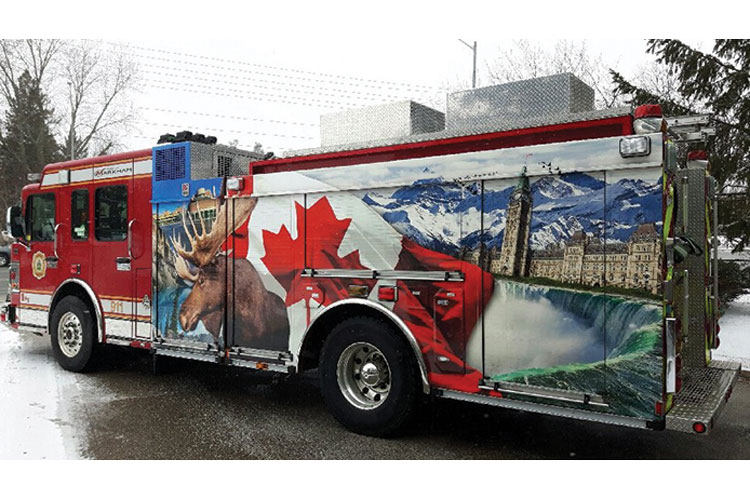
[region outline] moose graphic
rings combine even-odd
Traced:
[[[190,250],[183,245],[181,237],[169,236],[175,257],[175,268],[177,275],[191,286],[191,291],[180,307],[179,320],[183,330],[193,331],[201,320],[218,345],[223,343],[222,330],[227,302],[234,300],[234,313],[227,319],[233,323],[234,338],[228,338],[233,345],[282,351],[288,349],[289,325],[286,307],[282,299],[266,289],[257,271],[246,258],[221,251],[226,239],[247,222],[257,203],[257,198],[239,197],[229,199],[220,205],[211,229],[207,230],[203,217],[199,216],[200,230],[196,226],[192,216],[182,213],[182,223],[189,242]],[[190,220],[190,229],[186,220]]]

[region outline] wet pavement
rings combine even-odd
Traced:
[[[0,458],[201,459],[271,459],[366,458],[383,459],[546,458],[750,458],[750,381],[741,379],[717,428],[707,437],[626,429],[442,400],[435,401],[423,411],[416,424],[405,436],[393,439],[377,439],[351,434],[339,426],[328,414],[319,393],[316,376],[310,375],[286,380],[271,375],[169,358],[161,374],[153,375],[149,353],[113,347],[100,351],[93,370],[85,374],[68,373],[59,368],[52,358],[48,338],[18,334],[3,328],[0,336]]]
[[[406,435],[392,439],[375,439],[350,433],[338,425],[325,409],[315,374],[287,379],[240,369],[174,359],[162,363],[159,375],[153,375],[150,355],[146,351],[109,347],[98,352],[91,372],[80,374],[63,371],[53,360],[48,337],[19,334],[0,325],[0,459],[94,458],[99,459],[382,459],[636,458],[750,458],[750,380],[741,378],[715,430],[708,437],[622,428],[442,400],[429,404]]]

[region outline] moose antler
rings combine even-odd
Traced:
[[[184,253],[188,253],[184,248],[180,239],[172,235],[170,238],[173,250],[173,254],[175,255],[175,269],[179,277],[190,282],[196,282],[198,279],[198,273],[193,273],[190,269],[188,261],[180,255]]]
[[[175,264],[183,266],[190,276],[186,260],[192,263],[199,268],[208,265],[212,261],[224,242],[230,234],[239,228],[248,218],[257,204],[257,198],[243,197],[241,198],[230,198],[220,207],[210,232],[207,232],[203,218],[199,217],[201,229],[199,233],[191,215],[186,217],[184,211],[182,222],[191,246],[190,252],[186,250],[179,240],[172,238],[172,244],[177,254],[184,261]],[[190,219],[190,224],[192,228],[192,234],[186,223],[186,218]]]

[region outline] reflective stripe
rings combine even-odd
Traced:
[[[49,307],[52,298],[50,294],[35,293],[29,292],[22,290],[20,296],[20,306],[31,305],[42,306]]]
[[[151,175],[152,171],[152,161],[150,157],[149,158],[131,159],[119,162],[94,165],[76,169],[64,169],[53,172],[45,173],[41,183],[41,187],[49,187],[57,185],[78,184],[89,182],[97,182],[130,177],[135,177]]]

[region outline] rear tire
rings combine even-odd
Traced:
[[[321,390],[326,403],[333,416],[347,429],[360,434],[372,436],[389,436],[403,428],[412,417],[419,395],[418,370],[412,349],[401,335],[386,321],[367,317],[352,317],[336,325],[324,344],[320,364]]]
[[[0,267],[4,267],[8,265],[9,265],[10,260],[8,255],[4,253],[0,253]]]
[[[55,306],[50,323],[50,332],[51,344],[55,358],[63,369],[74,372],[81,372],[87,367],[91,359],[95,340],[95,327],[90,309],[81,299],[75,296],[66,296]]]

